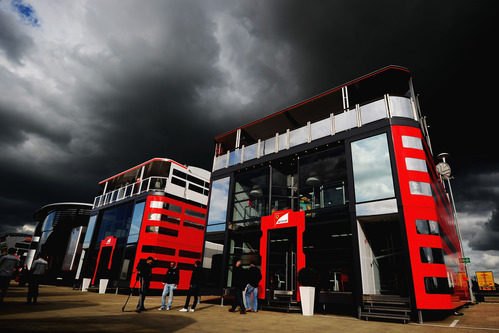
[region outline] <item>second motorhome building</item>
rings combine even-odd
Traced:
[[[209,204],[203,267],[211,270],[212,285],[216,288],[230,288],[232,281],[232,268],[236,259],[242,258],[245,265],[257,260],[264,276],[259,289],[259,296],[266,305],[292,303],[299,300],[297,273],[302,267],[313,267],[320,273],[319,302],[326,304],[349,304],[362,315],[368,313],[371,302],[387,300],[405,307],[414,314],[424,309],[453,309],[466,303],[469,298],[466,276],[452,210],[444,187],[436,172],[429,139],[413,91],[411,75],[406,68],[389,66],[264,118],[217,137]]]

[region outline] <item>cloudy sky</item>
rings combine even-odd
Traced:
[[[454,193],[467,256],[472,258],[471,270],[493,270],[499,279],[499,159],[494,139],[497,86],[497,26],[498,1],[399,1],[336,0],[326,1],[231,0],[113,1],[0,0],[0,232],[33,230],[32,212],[45,204],[64,201],[91,202],[96,194],[98,181],[153,157],[168,157],[184,163],[210,169],[214,148],[212,137],[389,64],[404,65],[411,70],[423,113],[428,116],[434,152],[451,152]]]

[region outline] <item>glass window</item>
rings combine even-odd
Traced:
[[[426,160],[422,159],[421,159],[406,157],[405,160],[407,170],[416,171],[428,172],[427,166],[426,164]]]
[[[187,178],[187,174],[176,169],[173,169],[173,175],[174,175],[182,179],[186,179]]]
[[[83,244],[83,248],[89,248],[90,246],[91,241],[92,237],[95,227],[97,216],[98,215],[93,215],[91,216],[90,216]]]
[[[423,150],[423,146],[422,143],[421,138],[409,136],[402,136],[402,141],[403,147],[407,148],[411,148],[416,149]]]
[[[133,243],[137,242],[139,237],[140,231],[145,205],[145,201],[143,201],[136,204],[133,212],[132,221],[128,238],[127,243]]]
[[[414,195],[432,196],[431,184],[425,182],[409,181],[410,193]]]
[[[224,223],[222,224],[218,224],[208,225],[206,228],[206,230],[209,234],[209,232],[220,232],[225,230],[226,228],[226,224]]]
[[[389,199],[385,200],[381,200],[362,203],[356,205],[356,216],[368,216],[386,214],[394,213],[398,212],[397,202],[396,199]]]
[[[180,257],[196,259],[201,259],[201,253],[197,252],[190,251],[184,250],[179,250],[178,255]]]
[[[288,159],[279,160],[272,163],[272,192],[271,207],[272,211],[278,211],[287,209],[291,209],[295,210],[295,207],[298,207],[298,195],[297,191],[298,181],[298,175],[297,162],[295,158],[286,158]]]
[[[183,180],[181,180],[175,177],[171,177],[171,183],[181,187],[185,187],[186,186],[186,182]]]
[[[51,213],[47,215],[44,221],[42,229],[43,232],[47,231],[52,230],[53,226],[53,221],[56,214],[56,212],[51,212]]]
[[[357,203],[395,197],[387,138],[386,133],[378,135],[357,141],[351,143],[355,195]]]
[[[157,208],[169,210],[173,212],[180,213],[182,212],[182,207],[169,203],[161,201],[151,201],[150,204],[150,208]]]
[[[444,264],[444,260],[443,251],[441,248],[420,247],[420,251],[421,261],[423,263],[427,263]]]
[[[344,205],[347,197],[346,188],[346,164],[344,151],[335,148],[328,150],[301,157],[299,162],[300,167],[299,200],[300,210],[306,210]]]
[[[211,189],[210,198],[210,202],[207,221],[207,232],[212,231],[220,231],[225,230],[226,221],[227,213],[228,195],[229,189],[230,179],[231,178],[227,177],[213,181]],[[211,231],[209,226],[214,224],[218,224],[220,226],[221,230],[213,230],[212,227]]]
[[[240,221],[268,215],[269,185],[269,167],[264,167],[262,168],[253,170],[238,174],[235,177],[233,204],[232,221]]]
[[[132,203],[124,205],[111,209],[103,211],[99,232],[95,246],[98,250],[101,241],[105,238],[109,236],[113,236],[117,238],[119,243],[125,244],[129,233],[132,216],[134,206]]]
[[[177,237],[178,235],[178,230],[168,228],[157,226],[146,226],[145,232],[148,233],[153,233],[171,236]]]
[[[428,222],[427,220],[418,220],[420,219],[416,220],[416,225],[417,233],[420,234],[428,235],[430,234]]]
[[[169,216],[158,213],[150,213],[148,217],[148,220],[156,221],[160,221],[167,222],[179,225],[180,223],[180,219],[176,217]]]
[[[204,190],[204,189],[198,186],[193,184],[189,184],[188,187],[188,189],[198,193],[203,194]]]
[[[416,226],[418,234],[433,235],[441,235],[440,230],[438,222],[429,220],[423,220],[420,219],[416,220]]]
[[[186,228],[187,227],[200,230],[204,230],[204,225],[197,223],[185,220],[184,220],[183,224]]]
[[[205,220],[204,219],[206,218],[206,214],[205,213],[192,210],[188,209],[185,209],[185,215],[186,215],[197,218]]]
[[[448,280],[447,278],[439,277],[425,277],[424,279],[425,289],[426,293],[431,294],[452,294],[452,290],[449,286]]]

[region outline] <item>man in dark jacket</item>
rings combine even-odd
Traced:
[[[235,295],[235,299],[231,309],[228,310],[233,313],[239,304],[240,310],[240,314],[246,314],[246,311],[243,299],[243,292],[247,284],[246,270],[242,268],[241,263],[242,265],[242,260],[237,260],[234,268],[232,274],[232,286],[234,289]]]
[[[29,272],[29,276],[28,280],[29,284],[27,298],[27,303],[37,304],[37,300],[39,291],[39,285],[42,281],[46,273],[48,268],[48,264],[46,260],[41,256],[36,260],[32,263],[31,268]]]
[[[196,261],[194,265],[194,269],[191,276],[190,285],[184,307],[178,311],[183,312],[194,312],[199,298],[200,286],[202,278],[201,263],[200,261]],[[191,296],[194,296],[193,306],[188,310],[190,300]]]
[[[146,296],[148,292],[151,278],[152,274],[153,258],[149,257],[146,259],[141,259],[138,264],[136,268],[138,272],[138,277],[140,285],[139,294],[139,300],[136,311],[139,312],[146,311],[144,304]]]
[[[171,261],[168,269],[163,279],[164,288],[162,295],[162,302],[161,307],[157,310],[170,310],[173,300],[173,293],[174,289],[176,289],[179,282],[179,271],[176,266],[175,262]],[[166,295],[169,295],[168,303],[165,309]]]
[[[248,307],[248,311],[258,312],[258,286],[262,278],[260,270],[252,262],[248,272],[248,284],[246,290],[246,303]],[[253,303],[250,302],[250,297],[251,293],[253,296]]]

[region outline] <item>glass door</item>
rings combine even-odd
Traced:
[[[296,297],[297,260],[297,238],[296,240],[297,231],[296,227],[268,230],[268,254],[267,281],[274,298],[281,296],[287,296]]]

